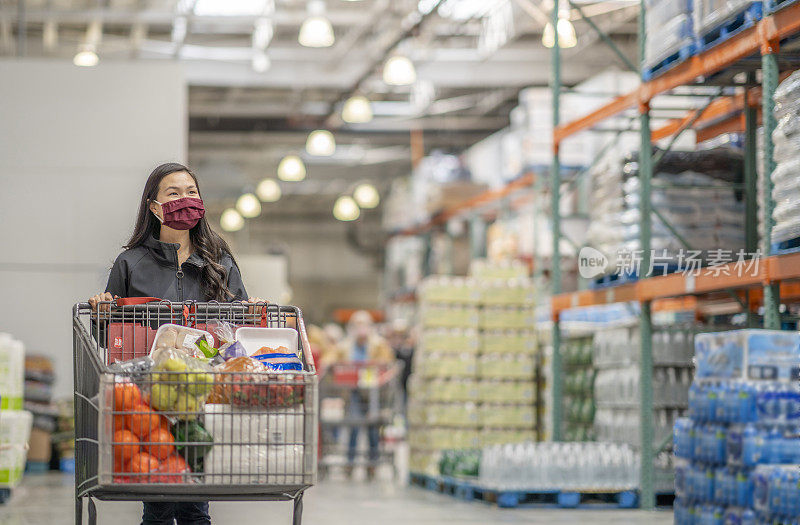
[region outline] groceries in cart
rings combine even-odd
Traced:
[[[308,382],[303,374],[303,363],[298,355],[299,343],[297,330],[281,328],[237,327],[222,320],[199,325],[207,330],[165,323],[155,332],[148,356],[113,363],[108,367],[114,379],[111,421],[104,424],[111,437],[114,483],[182,483],[237,484],[291,483],[303,474],[306,464],[305,388]]]
[[[247,356],[246,350],[241,343],[235,340],[235,328],[231,324],[224,321],[211,321],[205,327],[216,337],[220,344],[218,350],[218,354],[222,359],[227,360],[237,357]]]
[[[159,410],[173,412],[177,419],[195,419],[197,411],[201,411],[207,397],[214,385],[214,377],[208,364],[202,360],[176,348],[160,348],[155,351],[152,357],[154,362],[150,395],[152,405]]]
[[[170,430],[172,424],[166,416],[154,410],[149,404],[146,397],[135,383],[127,380],[122,380],[114,382],[113,399],[113,439],[112,443],[114,483],[181,483],[187,481],[185,475],[191,471],[177,451],[175,445],[175,438]]]
[[[281,346],[274,348],[263,346],[252,356],[261,362],[270,370],[283,371],[302,371],[302,363],[296,353],[290,352],[285,346]]]
[[[268,368],[259,360],[249,357],[238,357],[227,361],[217,369],[216,385],[212,394],[209,398],[209,403],[216,403],[231,404],[236,406],[267,407],[286,407],[302,403],[304,391],[301,377],[283,373],[278,373]]]
[[[173,324],[165,324],[160,327],[156,333],[151,352],[151,357],[158,353],[173,350],[181,350],[193,357],[200,358],[212,358],[217,352],[213,345],[214,341],[213,336],[209,333],[205,331]]]

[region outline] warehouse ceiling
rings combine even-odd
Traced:
[[[508,125],[508,115],[522,87],[546,85],[550,74],[550,51],[540,43],[552,0],[311,0],[0,0],[0,55],[70,60],[88,44],[94,45],[101,62],[179,60],[189,81],[189,162],[202,173],[215,175],[205,189],[220,210],[267,175],[272,177],[282,155],[302,152],[308,132],[321,126],[336,132],[337,154],[328,158],[305,158],[309,174],[306,183],[284,185],[285,198],[268,208],[264,216],[282,216],[294,210],[330,210],[335,198],[361,180],[373,181],[383,193],[392,179],[408,173],[411,167],[410,130],[422,130],[425,152],[438,148],[457,151]],[[623,66],[575,10],[568,11],[578,34],[578,46],[563,51],[565,85],[575,84],[607,68]],[[594,23],[608,32],[629,58],[635,59],[638,0],[613,0],[598,2],[577,2]],[[336,42],[329,48],[308,48],[298,44],[298,31],[311,10],[322,8],[333,27]],[[418,80],[413,86],[393,87],[382,82],[381,66],[392,53],[403,53],[415,63]],[[368,124],[345,124],[339,116],[343,101],[355,93],[369,96],[375,116]],[[268,56],[269,68],[257,73],[253,57],[261,54]]]

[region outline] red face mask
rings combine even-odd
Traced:
[[[170,201],[162,204],[157,201],[153,201],[161,205],[163,215],[162,224],[176,230],[188,230],[196,226],[199,221],[204,217],[205,213],[204,205],[202,200],[198,198],[186,197]]]

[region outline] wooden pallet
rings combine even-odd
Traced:
[[[572,508],[627,509],[638,507],[638,493],[632,490],[616,491],[592,491],[588,492],[559,490],[545,491],[521,491],[499,490],[482,487],[472,480],[446,477],[436,477],[411,473],[410,478],[411,484],[466,501],[479,501],[502,508],[539,507]]]

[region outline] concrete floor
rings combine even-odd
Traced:
[[[614,510],[498,509],[482,503],[468,503],[413,487],[405,487],[386,481],[369,483],[326,480],[308,491],[305,497],[304,523],[313,524],[340,525],[378,524],[382,525],[497,524],[572,524],[576,523],[606,525],[617,524],[656,525],[672,523],[672,513],[667,511],[654,512]],[[53,474],[28,476],[15,491],[10,501],[0,507],[0,525],[57,525],[74,523],[73,482],[71,475]],[[250,502],[238,503],[218,502],[211,505],[214,525],[290,525],[290,503]],[[134,525],[139,523],[141,515],[141,503],[98,502],[99,523],[105,525]]]

